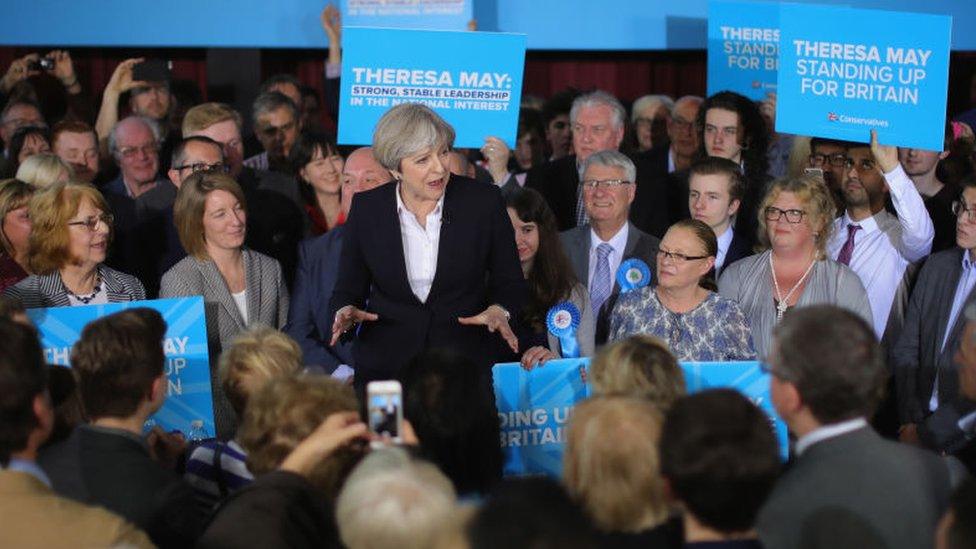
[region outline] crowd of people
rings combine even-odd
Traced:
[[[524,96],[513,148],[490,134],[480,149],[455,149],[453,126],[421,103],[400,104],[383,114],[367,147],[345,148],[310,122],[299,79],[280,74],[265,81],[248,114],[214,101],[178,105],[169,80],[136,80],[141,57],[119,63],[95,107],[64,50],[38,69],[36,53],[14,61],[1,81],[0,275],[0,546],[456,548],[512,547],[972,547],[976,542],[975,484],[967,476],[976,469],[976,173],[973,129],[961,122],[947,122],[943,152],[897,148],[872,129],[860,143],[775,133],[775,95],[759,103],[727,90],[708,97],[648,95],[625,105],[607,91],[567,89],[545,100]],[[47,364],[25,310],[202,295],[205,310],[216,433],[196,444],[146,423],[167,399],[162,316],[136,307],[89,323],[71,352],[71,372]],[[560,357],[593,357],[586,379],[594,395],[576,407],[566,430],[562,478],[505,479],[490,365],[514,360],[530,371]],[[732,389],[688,393],[679,362],[757,361],[769,372],[771,403],[792,434],[788,461],[784,464],[768,418],[756,405]],[[382,447],[361,419],[367,384],[393,378],[403,384],[403,444]],[[42,71],[62,82],[67,108],[61,120],[50,120],[31,80]],[[326,65],[324,103],[335,119],[341,57],[333,47]],[[321,18],[331,44],[342,40],[337,11],[328,7]],[[569,313],[569,332],[553,327],[553,311]]]

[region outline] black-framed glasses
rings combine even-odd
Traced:
[[[620,179],[613,179],[609,180],[586,180],[581,183],[583,187],[592,190],[599,188],[604,190],[615,189],[622,186],[631,184],[631,182]]]
[[[104,213],[100,215],[89,217],[83,220],[68,222],[67,225],[72,226],[83,226],[87,228],[89,232],[96,232],[99,223],[104,223],[106,227],[111,228],[114,222],[114,215],[108,213]]]
[[[952,203],[951,210],[956,217],[964,218],[966,222],[972,222],[976,221],[976,207],[968,207],[963,201],[956,201]]]
[[[173,168],[181,171],[185,169],[190,169],[191,173],[206,172],[229,173],[230,167],[222,162],[210,164],[199,162],[198,163],[186,164],[178,166],[174,166]]]
[[[821,154],[809,154],[809,162],[811,166],[818,167],[827,164],[836,167],[843,167],[847,165],[847,157],[842,153],[829,154],[831,155]]]
[[[657,256],[660,258],[667,258],[673,261],[682,262],[704,259],[711,256],[706,255],[698,256],[692,256],[677,252],[668,251],[660,248],[657,252]]]
[[[844,167],[848,169],[853,168],[860,173],[865,173],[870,172],[876,169],[876,162],[871,159],[862,159],[858,161],[852,158],[848,157],[845,158]]]
[[[801,222],[806,213],[804,210],[796,209],[788,209],[784,210],[773,206],[769,206],[764,211],[764,216],[767,221],[779,221],[785,217],[787,222],[793,224],[797,224]]]

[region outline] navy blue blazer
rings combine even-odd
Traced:
[[[427,348],[452,347],[479,363],[494,362],[494,337],[484,326],[463,326],[457,319],[478,314],[491,304],[500,304],[516,319],[526,295],[526,287],[517,254],[512,226],[498,188],[452,174],[445,190],[436,273],[426,302],[422,303],[413,293],[408,282],[396,198],[397,184],[392,182],[356,195],[345,227],[338,278],[332,297],[329,318],[333,318],[337,310],[350,304],[377,314],[377,321],[363,323],[356,332],[353,349],[357,387],[371,380],[394,378],[410,359]]]
[[[295,275],[294,288],[287,322],[284,331],[298,343],[302,349],[305,365],[322,367],[326,373],[331,373],[341,364],[353,365],[350,344],[340,342],[334,347],[329,346],[333,319],[327,312],[338,275],[344,226],[338,226],[319,236],[303,240],[299,245],[297,270]]]
[[[733,229],[733,238],[726,253],[725,259],[721,267],[716,274],[716,280],[727,267],[736,261],[743,258],[754,254],[753,248],[754,244],[753,240],[746,237],[739,231]]]

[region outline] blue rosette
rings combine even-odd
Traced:
[[[581,314],[577,306],[570,302],[564,301],[552,307],[548,312],[546,322],[548,331],[559,340],[562,358],[577,358],[581,355],[576,336],[577,330],[580,323]]]
[[[651,280],[651,273],[650,269],[646,263],[640,259],[636,258],[630,258],[622,262],[616,273],[616,280],[620,288],[622,293],[624,293],[648,286]]]

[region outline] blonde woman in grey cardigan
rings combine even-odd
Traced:
[[[722,295],[737,301],[749,321],[756,351],[761,360],[768,353],[774,327],[791,308],[818,304],[833,304],[849,309],[871,323],[872,315],[866,292],[859,278],[850,268],[826,257],[825,246],[837,211],[821,177],[806,175],[799,178],[780,179],[772,184],[760,206],[759,217],[759,240],[768,250],[740,260],[726,268],[719,282],[719,290]]]
[[[185,180],[179,189],[174,206],[174,217],[181,242],[189,255],[163,274],[159,297],[203,296],[205,303],[215,421],[218,439],[227,440],[236,431],[237,418],[216,376],[216,367],[221,352],[237,334],[252,326],[263,325],[279,329],[286,323],[289,298],[277,260],[244,247],[246,220],[244,195],[237,183],[227,175],[211,172],[201,172]]]

